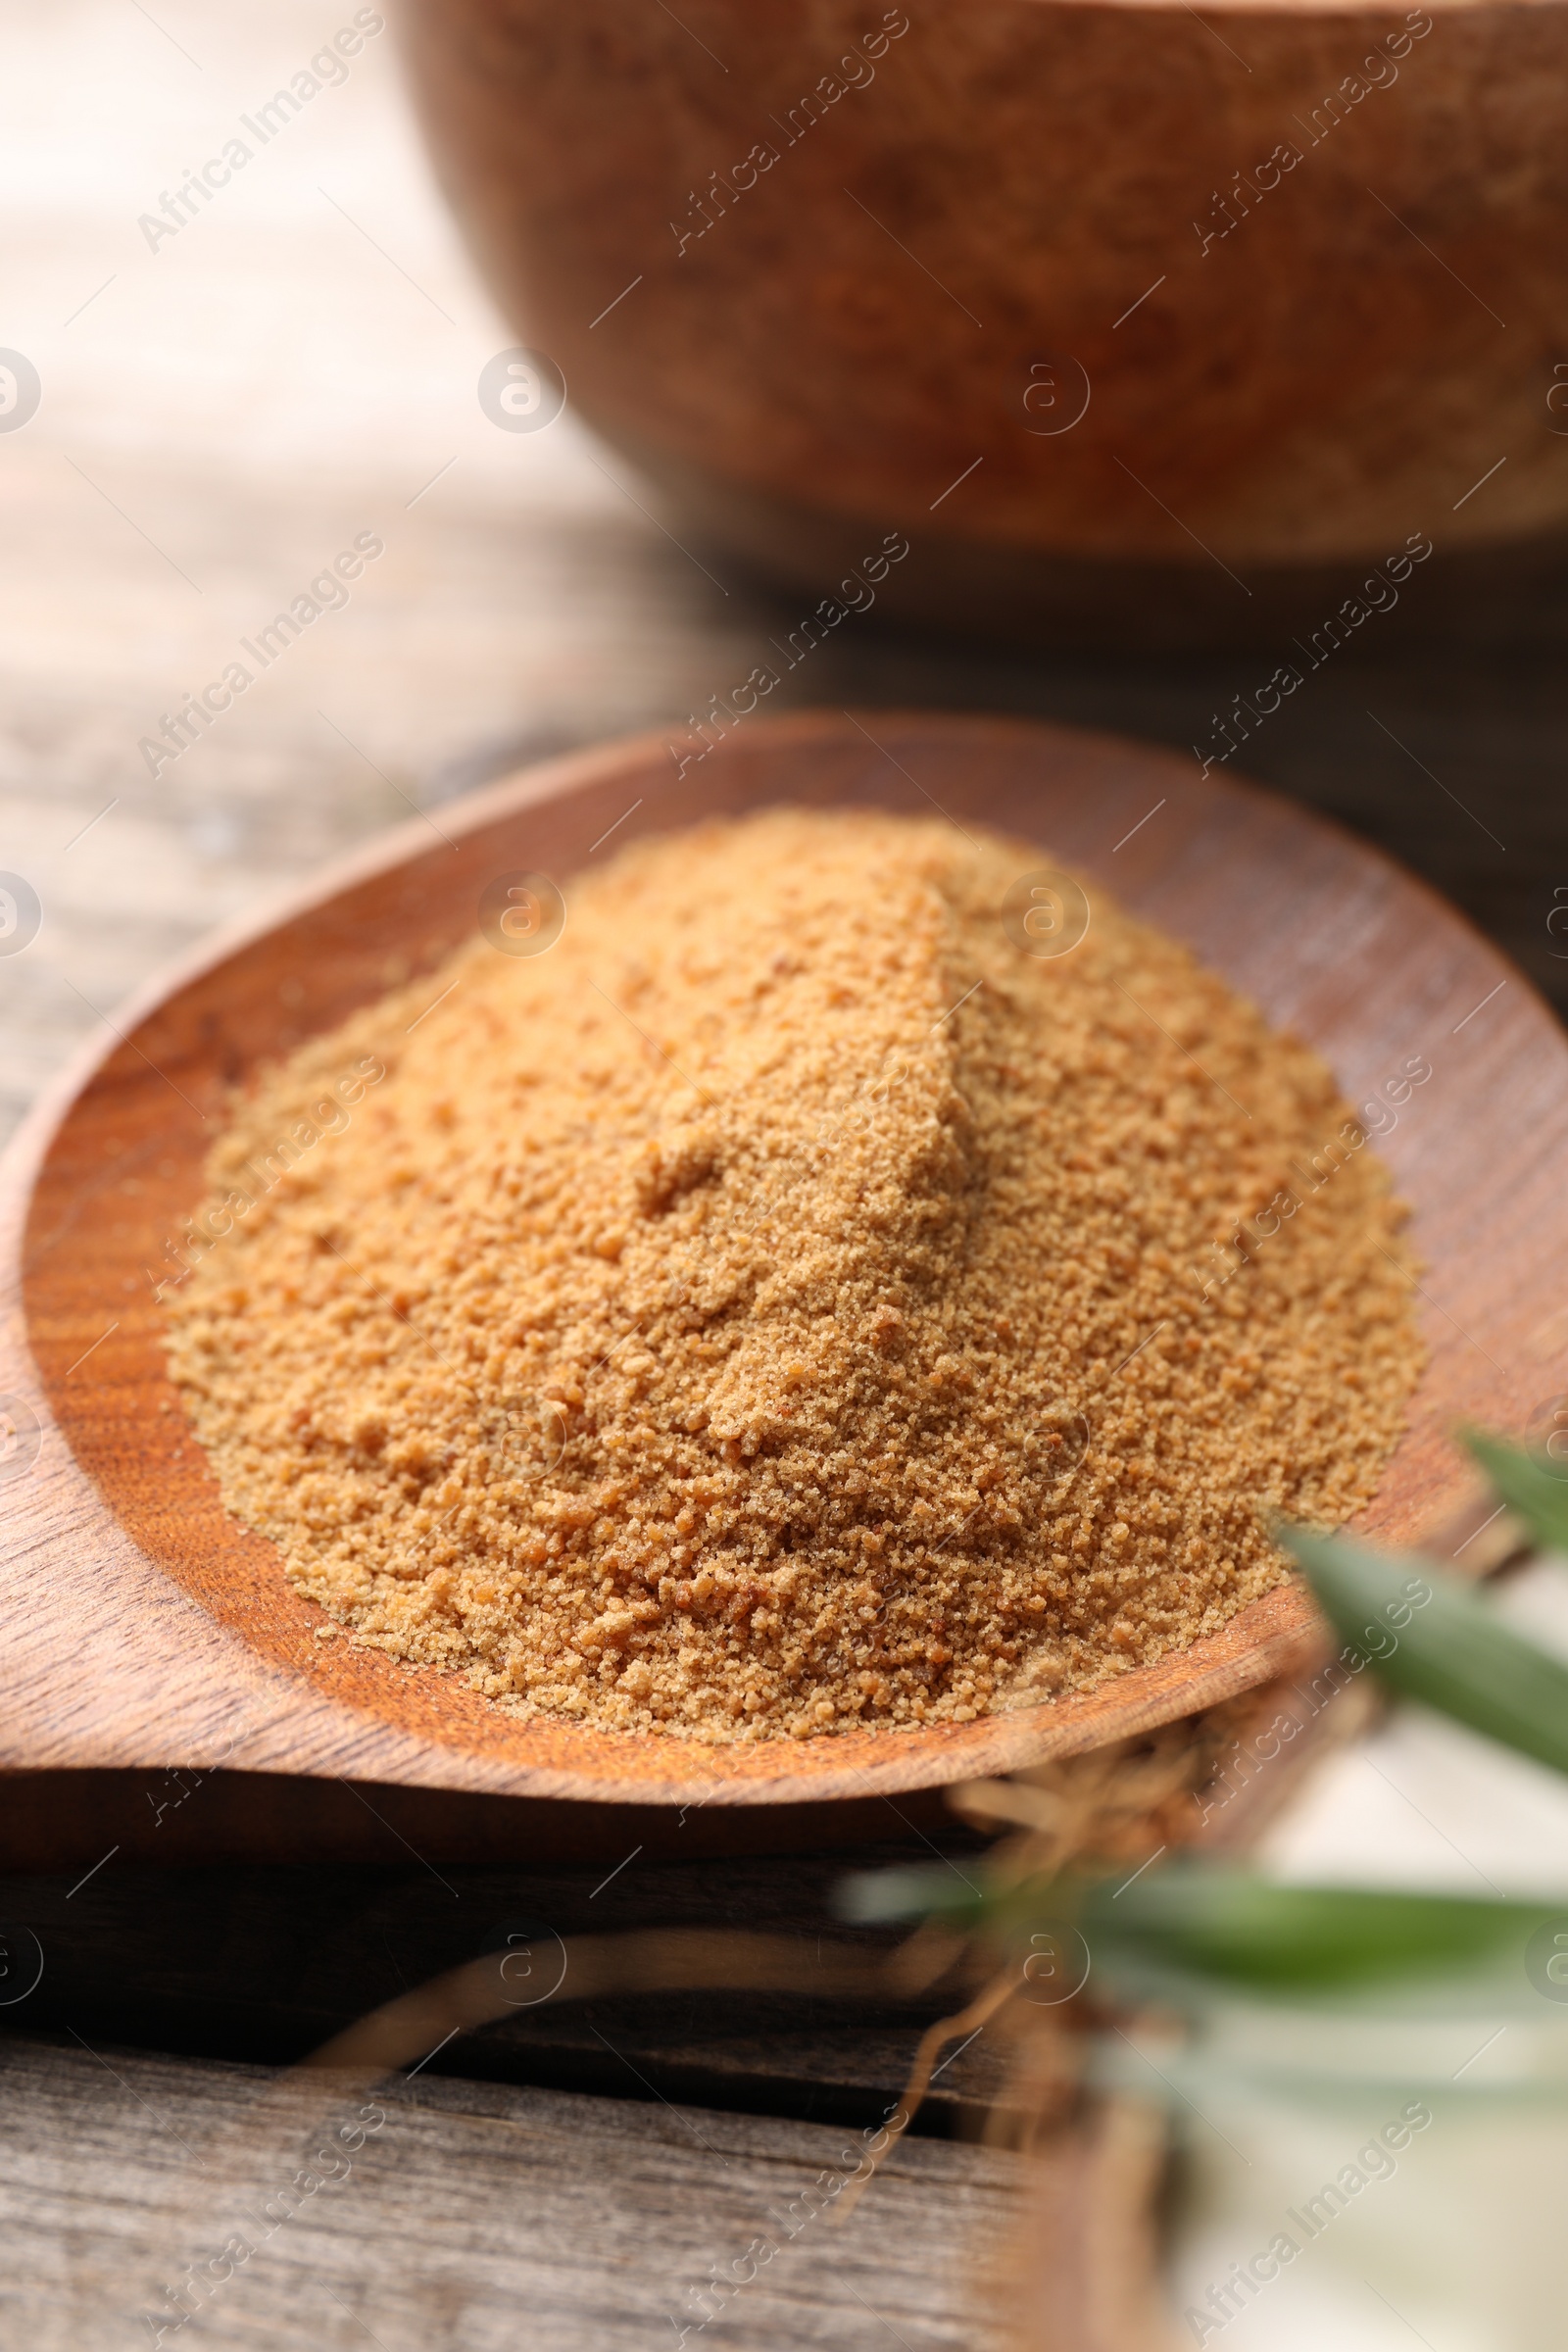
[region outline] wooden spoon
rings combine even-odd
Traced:
[[[152,1279],[203,1192],[202,1165],[235,1080],[441,957],[473,931],[484,886],[516,868],[568,876],[601,843],[771,802],[872,805],[998,826],[1038,841],[1165,928],[1324,1054],[1370,1125],[1413,1207],[1429,1362],[1404,1437],[1362,1524],[1397,1543],[1458,1506],[1473,1485],[1448,1437],[1458,1418],[1519,1428],[1568,1387],[1568,1041],[1521,975],[1433,893],[1317,815],[1171,754],[1100,736],[1004,720],[868,712],[749,719],[683,771],[657,735],[543,764],[405,827],[299,896],[271,920],[207,948],[132,1005],[30,1119],[0,1168],[0,1248],[11,1300],[0,1372],[18,1441],[1,1466],[11,1540],[0,1579],[0,1764],[14,1771],[243,1763],[248,1771],[647,1806],[775,1806],[924,1788],[1084,1748],[1194,1710],[1308,1660],[1317,1638],[1309,1602],[1295,1584],[1267,1594],[1208,1640],[1077,1698],[971,1722],[725,1747],[510,1718],[463,1684],[318,1635],[326,1621],[289,1586],[273,1546],[230,1518],[167,1375]]]

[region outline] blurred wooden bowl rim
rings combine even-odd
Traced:
[[[1527,571],[1560,570],[1568,513],[1568,346],[1562,342],[1560,259],[1568,236],[1568,0],[1439,0],[1414,8],[1223,0],[1205,14],[1175,0],[994,0],[909,13],[869,0],[823,0],[809,11],[711,0],[696,16],[587,0],[564,16],[535,0],[407,0],[402,19],[410,81],[442,183],[506,318],[562,373],[571,409],[656,479],[711,543],[818,593],[890,526],[913,542],[916,560],[887,585],[887,610],[992,628],[1133,628],[1244,637],[1331,614],[1364,572],[1423,533],[1438,551],[1427,603],[1495,597],[1499,571],[1464,559],[1519,546]],[[545,413],[497,415],[494,423],[534,430]]]

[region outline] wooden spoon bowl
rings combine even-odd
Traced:
[[[318,1635],[326,1620],[289,1585],[272,1544],[230,1518],[166,1369],[155,1286],[204,1190],[202,1166],[235,1081],[442,956],[473,932],[485,885],[511,869],[568,875],[612,826],[617,840],[772,802],[870,805],[991,824],[1039,841],[1173,934],[1323,1053],[1370,1122],[1413,1208],[1430,1363],[1364,1527],[1398,1543],[1459,1505],[1471,1482],[1447,1436],[1459,1417],[1517,1427],[1568,1385],[1568,1204],[1559,1176],[1568,1148],[1568,1041],[1518,972],[1428,890],[1318,816],[1160,751],[1063,729],[986,719],[819,713],[747,724],[678,775],[664,740],[650,736],[539,766],[408,826],[296,899],[275,919],[198,955],[129,1010],[28,1122],[0,1170],[0,1244],[12,1300],[0,1374],[16,1441],[1,1465],[11,1539],[0,1580],[0,1763],[15,1771],[211,1764],[241,1753],[247,1770],[612,1804],[775,1806],[936,1787],[1166,1722],[1308,1659],[1317,1640],[1309,1602],[1295,1584],[1270,1592],[1210,1639],[1079,1697],[970,1722],[723,1747],[511,1718],[463,1684]],[[1417,1091],[1396,1076],[1418,1054],[1433,1074]]]

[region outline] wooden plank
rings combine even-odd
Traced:
[[[278,2195],[343,2120],[328,2098],[281,2124],[259,2103],[273,2080],[261,2070],[15,2041],[0,2053],[7,2130],[0,2143],[0,2324],[7,2341],[40,2352],[120,2352],[152,2344],[149,2311],[170,2329],[161,2340],[268,2352],[371,2343],[399,2352],[652,2352],[709,2313],[714,2336],[741,2352],[821,2345],[863,2352],[976,2352],[992,2339],[978,2284],[1011,2223],[1021,2175],[1014,2161],[974,2147],[906,2141],[842,2229],[832,2205],[861,2147],[857,2136],[802,2124],[420,2077],[375,2094],[384,2121],[343,2158],[349,2169],[281,2216]],[[176,2332],[167,2289],[233,2238],[256,2249],[199,2298],[201,2316]],[[733,2291],[710,2294],[715,2270]]]
[[[0,1883],[0,1920],[35,1938],[44,1958],[43,1978],[22,2005],[0,2010],[0,2029],[67,2032],[166,2052],[293,2063],[373,2007],[481,1954],[520,1924],[567,1938],[654,1927],[736,1929],[794,1937],[800,1950],[799,1984],[787,1994],[649,1993],[525,2009],[454,2042],[432,2066],[481,2079],[580,2086],[638,2099],[657,2095],[858,2125],[882,2117],[905,2085],[921,2030],[953,2005],[945,1995],[899,2002],[875,1983],[873,1970],[899,1932],[847,1929],[834,1915],[833,1890],[848,1870],[910,1860],[909,1846],[844,1854],[671,1863],[636,1857],[605,1886],[600,1868],[568,1870],[386,1869],[127,1868],[114,1857],[91,1876],[11,1877]],[[1001,2057],[984,2035],[946,2068],[934,2086],[928,2129],[985,2104],[1001,2084]],[[865,1996],[851,2003],[817,1990],[818,1971],[848,1946],[865,1955]]]
[[[167,1776],[152,1784],[160,1806],[174,1806],[135,1856],[119,1844],[120,1819],[101,1819],[83,1860],[65,1874],[13,1874],[0,1881],[0,1919],[37,1939],[45,1971],[25,2003],[0,2012],[0,2025],[35,2033],[47,2027],[167,2051],[270,2062],[295,2062],[369,2009],[474,1958],[519,1926],[572,1939],[653,1929],[739,1931],[793,1939],[801,1960],[787,1992],[642,1994],[523,2009],[453,2043],[433,2064],[442,2071],[853,2122],[882,2114],[903,2088],[920,2031],[952,2005],[946,1992],[897,1999],[870,1976],[901,1931],[846,1927],[837,1897],[848,1873],[943,1857],[968,1877],[983,1840],[950,1814],[928,1837],[909,1835],[902,1806],[884,1808],[890,1838],[837,1850],[747,1856],[670,1855],[634,1842],[607,1863],[507,1855],[505,1867],[431,1854],[421,1822],[409,1821],[407,1846],[387,1833],[379,1865],[322,1867],[308,1843],[294,1865],[190,1867],[192,1846],[176,1842],[179,1821],[196,1817],[211,1791]],[[1158,1836],[1236,1848],[1288,1795],[1308,1757],[1363,1717],[1369,1695],[1358,1688],[1324,1707],[1312,1693],[1276,1686],[1205,1731],[1216,1775],[1211,1798],[1165,1812]],[[921,2129],[943,2129],[997,2095],[1003,2055],[988,2032],[953,2056],[936,2079]],[[1260,1765],[1252,1739],[1285,1708],[1302,1729],[1271,1763]],[[862,1996],[847,2001],[821,1972],[858,1949],[869,1974]]]

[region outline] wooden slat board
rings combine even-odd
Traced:
[[[0,2009],[0,2031],[67,2033],[183,2053],[294,2064],[370,2009],[479,1956],[501,1930],[522,1923],[568,1939],[653,1928],[733,1930],[786,1936],[799,1945],[798,1980],[788,1993],[648,1993],[522,2007],[456,2042],[433,2063],[439,2071],[522,2082],[588,2086],[632,2098],[656,2096],[860,2124],[885,2112],[906,2084],[920,2032],[953,2005],[942,1991],[899,2002],[873,1975],[899,1931],[849,1930],[835,1915],[834,1891],[849,1872],[936,1858],[919,1842],[831,1854],[668,1863],[635,1853],[612,1878],[602,1866],[505,1870],[402,1862],[347,1869],[129,1866],[115,1856],[90,1875],[12,1876],[0,1882],[0,1917],[23,1950],[42,1950],[43,1977],[23,2002]],[[983,2034],[937,2079],[928,2125],[937,2132],[998,2091],[1004,2073],[997,2036]],[[852,2001],[822,1993],[822,1971],[849,1943],[865,1957],[865,1996]],[[974,1847],[954,1825],[944,1843],[958,1868],[973,1876]]]
[[[982,2352],[993,2339],[974,2276],[1012,2222],[1018,2174],[1008,2160],[971,2147],[906,2141],[846,2226],[808,2213],[854,2156],[856,2135],[798,2123],[421,2077],[377,2098],[387,2120],[352,2158],[353,2173],[315,2193],[207,2299],[200,2322],[163,2341],[270,2352],[273,2347],[379,2345],[387,2352],[645,2352],[677,2339],[671,2324],[722,2308],[710,2334],[736,2352]],[[0,2152],[0,2337],[34,2352],[128,2352],[153,2340],[144,2314],[172,2317],[162,2289],[250,2226],[318,2142],[309,2126],[247,2137],[246,2113],[270,2081],[261,2070],[18,2040],[0,2050],[0,2091],[8,2123]],[[713,2265],[744,2277],[748,2247],[756,2275],[723,2304],[699,2299]],[[314,2121],[335,2124],[338,2111],[324,2102]]]

